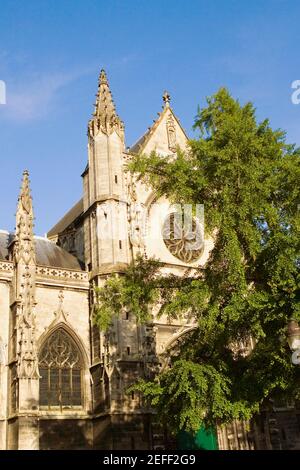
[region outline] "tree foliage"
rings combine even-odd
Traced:
[[[95,287],[94,291],[96,297],[94,305],[94,321],[104,332],[111,325],[113,317],[118,315],[125,310],[129,311],[135,315],[139,322],[145,322],[151,319],[151,308],[159,298],[159,291],[157,288],[157,281],[155,278],[159,268],[160,263],[156,260],[152,259],[145,263],[141,257],[138,257],[124,272],[121,276],[117,275],[112,276],[108,279],[103,287]]]
[[[142,321],[149,319],[150,306],[160,297],[164,299],[163,311],[173,318],[189,312],[198,319],[197,331],[181,344],[180,353],[174,357],[172,367],[148,382],[142,381],[136,386],[158,411],[162,419],[175,431],[182,429],[198,429],[202,422],[208,426],[238,418],[249,419],[269,397],[298,398],[300,369],[292,365],[286,339],[287,322],[291,317],[300,320],[300,213],[299,209],[300,153],[293,145],[287,145],[284,131],[271,129],[269,121],[257,122],[253,105],[249,103],[243,106],[231,97],[227,89],[221,89],[208,100],[206,108],[199,110],[195,122],[195,130],[199,132],[199,138],[190,141],[187,152],[177,151],[177,159],[164,157],[154,154],[137,156],[130,164],[130,169],[162,195],[177,203],[203,203],[205,208],[205,231],[214,237],[214,248],[205,267],[198,276],[191,278],[161,277],[157,261],[139,261],[137,272],[133,264],[123,278],[109,280],[101,292],[102,299],[101,310],[106,309],[105,295],[109,300],[109,318],[125,305]],[[247,356],[232,346],[247,341],[252,337],[255,347]],[[111,298],[117,299],[112,309]]]

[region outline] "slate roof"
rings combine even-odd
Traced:
[[[81,266],[77,258],[72,255],[49,240],[45,238],[35,237],[36,255],[36,261],[38,265],[45,266],[67,269],[82,270]],[[8,247],[9,243],[13,240],[13,234],[9,234],[8,232],[0,231],[0,261],[4,261],[8,259]]]
[[[0,261],[7,260],[8,252],[7,247],[11,240],[11,236],[8,232],[0,231]]]
[[[50,237],[57,235],[61,233],[83,213],[83,199],[80,199],[63,217],[48,233],[47,236]]]
[[[132,147],[130,147],[129,152],[133,154],[138,154],[143,147],[144,145],[147,141],[149,134],[150,136],[151,130],[152,129],[148,129],[148,130]]]

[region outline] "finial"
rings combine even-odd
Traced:
[[[163,100],[165,104],[165,106],[169,106],[170,101],[171,99],[170,95],[166,90],[163,95]]]
[[[24,170],[23,173],[23,177],[20,191],[19,198],[18,213],[23,210],[24,210],[33,217],[32,200],[30,188],[29,174],[29,170]]]
[[[62,305],[64,300],[64,294],[63,290],[60,290],[59,293],[58,297],[60,305]]]
[[[108,83],[106,73],[104,69],[101,69],[99,80],[99,84],[106,84]]]

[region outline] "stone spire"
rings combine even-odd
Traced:
[[[105,71],[102,69],[100,73],[96,98],[95,108],[92,119],[90,120],[88,128],[91,135],[94,136],[100,131],[110,135],[115,129],[120,135],[124,135],[124,125],[123,123],[117,114]]]
[[[33,222],[34,218],[32,200],[30,189],[29,177],[29,173],[26,169],[23,174],[23,178],[20,193],[18,200],[18,205],[16,217],[16,231],[15,238],[14,257],[16,262],[18,263],[22,261],[26,264],[35,264],[35,252],[33,232]]]
[[[125,167],[126,160],[124,126],[116,111],[106,74],[103,69],[100,74],[94,113],[88,125],[88,165],[83,175],[83,181],[84,193],[83,202],[85,233],[84,245],[86,265],[96,278],[105,264],[117,266],[129,262],[131,254],[129,250],[129,242],[127,234],[127,229],[122,231],[116,229],[115,219],[123,222],[117,226],[127,227],[127,192],[126,181],[127,175]],[[97,278],[96,284],[101,281]],[[115,234],[119,233],[121,238]]]
[[[39,377],[38,370],[38,362],[35,341],[35,309],[36,303],[35,298],[36,282],[36,264],[35,247],[33,231],[33,222],[34,218],[28,171],[26,170],[23,174],[22,184],[18,201],[18,205],[16,217],[16,229],[13,252],[13,258],[15,265],[15,299],[16,315],[17,337],[17,359],[18,377],[21,379],[36,379]]]

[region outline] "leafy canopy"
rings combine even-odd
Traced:
[[[166,195],[173,203],[204,203],[206,234],[214,237],[214,248],[204,269],[192,278],[160,275],[158,261],[138,259],[121,278],[111,278],[100,292],[98,324],[102,315],[109,320],[123,308],[129,308],[141,322],[149,319],[151,310],[158,298],[163,299],[162,311],[171,317],[177,317],[188,312],[198,319],[198,329],[181,344],[179,351],[172,358],[172,367],[163,371],[151,381],[141,381],[136,386],[174,432],[180,429],[197,430],[202,423],[208,426],[228,422],[235,418],[250,418],[269,397],[298,398],[300,369],[292,365],[286,339],[287,322],[291,317],[300,320],[300,232],[299,190],[300,174],[300,152],[292,145],[287,145],[284,131],[271,129],[269,121],[257,122],[253,105],[249,103],[243,106],[231,97],[227,89],[220,89],[215,95],[207,99],[207,107],[198,111],[194,126],[200,137],[190,141],[186,153],[178,150],[176,159],[153,154],[136,156],[130,164],[130,170],[156,190],[159,195]],[[236,347],[241,341],[245,344],[252,337],[252,352],[246,355]]]

